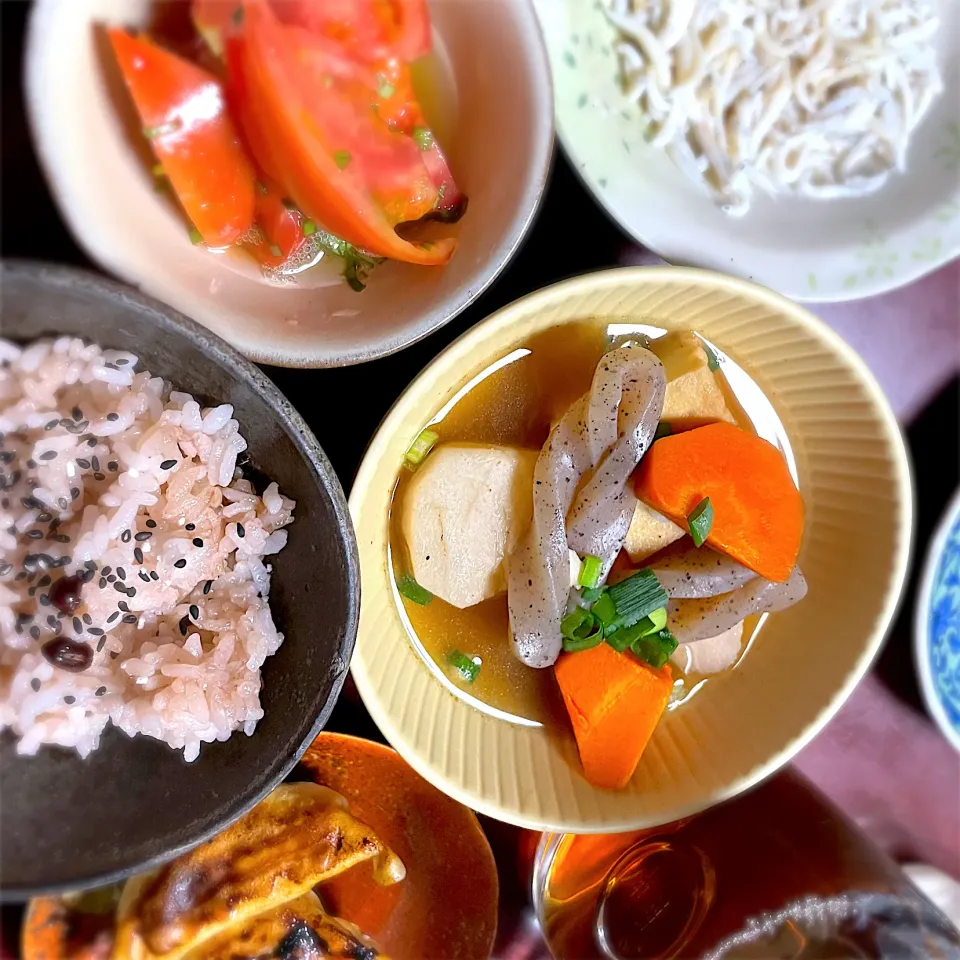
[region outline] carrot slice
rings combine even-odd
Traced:
[[[573,728],[585,776],[593,786],[610,789],[622,789],[631,778],[643,752],[667,704],[673,684],[673,677],[668,665],[656,670],[627,653],[621,654],[605,643],[585,651],[562,654],[555,665],[555,673]]]
[[[771,581],[785,582],[795,566],[802,538],[805,508],[782,454],[771,443],[734,425],[720,422],[669,436],[655,442],[645,455],[635,475],[635,490],[639,500],[685,527],[690,514],[704,498],[709,496],[715,517],[705,542]]]

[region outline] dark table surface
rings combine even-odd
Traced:
[[[900,615],[878,664],[826,731],[798,759],[798,766],[900,860],[924,860],[960,878],[960,759],[941,738],[924,712],[913,667],[911,639],[915,580],[930,535],[960,476],[960,270],[955,263],[899,291],[865,301],[810,307],[859,351],[881,383],[903,425],[914,462],[917,491],[917,546],[910,582]],[[619,264],[659,262],[655,256],[633,244],[595,204],[558,149],[552,178],[540,215],[525,244],[498,282],[462,315],[434,335],[396,355],[360,367],[318,371],[266,368],[267,373],[294,403],[317,434],[348,493],[367,441],[392,403],[413,377],[451,340],[502,305],[543,286],[574,275]],[[35,258],[95,269],[63,225],[36,161],[23,112],[21,80],[23,36],[30,5],[22,0],[0,0],[2,111],[0,139],[0,252],[5,257]],[[514,960],[546,955],[523,911],[525,894],[515,876],[511,830],[487,824],[502,867],[502,914],[497,956]],[[330,728],[382,739],[349,684],[332,717]],[[328,398],[355,398],[349,431],[330,421]],[[6,955],[15,956],[16,911],[5,910]]]

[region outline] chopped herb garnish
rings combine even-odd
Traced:
[[[424,429],[413,442],[405,453],[404,458],[407,463],[413,465],[419,465],[434,446],[438,439],[438,434],[432,430]]]
[[[711,530],[714,517],[714,512],[709,496],[700,501],[688,518],[689,531],[695,545],[700,548],[707,539]]]
[[[668,421],[659,421],[654,437],[655,441],[671,435],[672,433],[672,424]]]
[[[604,641],[603,628],[599,620],[592,612],[578,606],[561,621],[561,632],[563,639],[563,649],[567,652],[577,652],[589,649]]]
[[[425,151],[429,150],[433,145],[434,139],[430,130],[425,127],[419,126],[414,128],[412,135],[420,150]]]
[[[351,161],[352,157],[349,151],[341,150],[334,153],[333,158],[338,168],[342,170],[346,168]]]
[[[189,236],[191,241],[194,245],[203,244],[203,237],[199,230],[195,227],[191,227],[189,231]]]
[[[429,604],[433,598],[433,594],[417,583],[412,576],[406,575],[399,578],[396,582],[399,593],[404,597],[419,605],[425,606]]]
[[[616,628],[631,627],[660,607],[666,606],[668,598],[653,570],[645,569],[637,572],[609,588],[608,594],[616,610],[615,624]]]
[[[704,341],[700,342],[706,356],[709,370],[714,372],[720,369],[719,359],[711,346]]]
[[[578,582],[579,586],[590,589],[597,588],[600,583],[603,571],[603,561],[598,557],[590,555],[584,557],[578,578]]]
[[[679,644],[669,629],[663,629],[655,633],[636,639],[630,649],[633,654],[656,669],[663,667]]]
[[[461,679],[468,683],[472,684],[480,673],[481,665],[477,657],[472,658],[457,650],[449,652],[447,659],[448,664],[454,668]]]
[[[308,219],[303,222],[302,231],[304,236],[310,236],[317,232],[317,228],[315,222]]]

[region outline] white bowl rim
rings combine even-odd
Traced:
[[[938,526],[927,550],[918,590],[914,614],[914,658],[925,703],[930,714],[945,737],[956,750],[960,753],[960,731],[952,725],[935,687],[929,658],[930,634],[930,607],[933,584],[952,529],[960,520],[960,487],[952,496],[939,521]]]
[[[537,217],[551,177],[555,145],[554,85],[545,38],[532,0],[508,0],[519,8],[530,23],[527,63],[534,65],[537,81],[531,88],[537,118],[536,135],[525,189],[506,230],[484,267],[447,298],[448,308],[428,310],[402,333],[387,332],[371,347],[349,350],[326,350],[322,331],[317,331],[310,350],[282,352],[269,351],[254,343],[231,339],[230,344],[253,362],[295,368],[321,368],[350,366],[389,356],[421,341],[457,317],[487,291],[516,256]],[[207,326],[180,298],[165,296],[163,292],[144,286],[135,269],[131,268],[116,247],[100,243],[80,229],[69,207],[60,201],[65,191],[59,162],[65,151],[58,149],[55,136],[48,136],[41,115],[39,89],[41,85],[44,20],[53,16],[58,6],[74,0],[36,0],[27,24],[23,68],[24,99],[28,124],[38,160],[60,216],[77,244],[96,262],[118,278]]]
[[[878,418],[892,445],[891,472],[904,495],[901,530],[905,532],[893,561],[889,590],[878,613],[875,627],[855,664],[829,701],[823,704],[815,718],[780,749],[741,777],[732,779],[723,789],[671,812],[673,819],[681,819],[737,796],[776,773],[805,748],[839,712],[878,657],[901,603],[914,548],[915,502],[912,466],[898,421],[876,378],[856,351],[826,323],[803,306],[777,292],[752,281],[702,268],[669,265],[617,267],[577,275],[548,285],[502,306],[466,331],[437,356],[411,381],[388,411],[365,450],[352,485],[348,504],[356,527],[356,514],[366,496],[376,464],[369,455],[385,442],[385,437],[414,385],[430,374],[430,369],[448,353],[465,350],[472,340],[481,339],[484,326],[525,302],[550,299],[562,290],[582,285],[615,285],[624,280],[709,282],[755,300],[765,301],[777,310],[791,313],[806,325],[812,327],[855,372],[873,402]],[[529,830],[601,834],[648,827],[654,824],[624,818],[592,824],[560,819],[544,821],[509,810],[458,784],[436,768],[409,745],[373,686],[359,653],[365,635],[362,605],[360,627],[350,671],[366,708],[384,737],[421,776],[461,803],[490,818]],[[463,710],[476,709],[456,698]]]

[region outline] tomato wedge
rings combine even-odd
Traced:
[[[281,24],[266,0],[245,0],[243,28],[227,44],[228,69],[231,79],[231,94],[248,143],[260,166],[280,185],[306,215],[355,247],[384,257],[428,266],[447,263],[457,244],[452,237],[418,245],[401,238],[394,229],[399,223],[420,219],[438,207],[441,192],[425,165],[421,149],[412,137],[398,136],[373,108],[376,91],[376,71],[349,57],[330,39],[303,28]]]
[[[351,56],[372,63],[393,58],[409,62],[425,55],[431,51],[430,18],[425,0],[269,0],[279,20],[288,25],[299,26],[334,41],[349,51]]]
[[[227,110],[223,87],[213,75],[153,44],[147,38],[131,36],[119,28],[108,31],[111,44],[148,139],[177,197],[205,243],[215,247],[230,245],[249,230],[254,220],[254,173]]]

